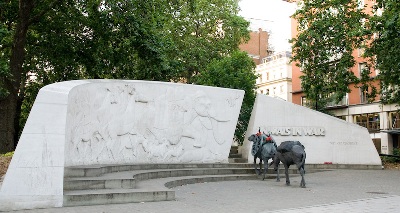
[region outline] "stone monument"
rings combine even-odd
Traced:
[[[244,94],[244,91],[238,90],[176,83],[122,80],[79,80],[56,83],[46,86],[41,89],[35,101],[4,180],[0,193],[0,210],[31,208],[63,207],[63,189],[64,167],[80,165],[157,163],[228,163],[228,157]]]

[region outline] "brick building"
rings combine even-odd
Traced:
[[[240,45],[239,48],[243,51],[247,52],[256,64],[257,65],[261,63],[262,63],[262,59],[269,55],[271,51],[270,51],[268,47],[269,47],[268,43],[269,35],[267,31],[263,31],[260,27],[259,30],[250,32],[250,40],[246,43]]]

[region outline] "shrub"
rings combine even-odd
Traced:
[[[383,162],[392,163],[399,163],[400,161],[400,150],[399,148],[395,148],[393,151],[393,155],[395,156],[399,156],[398,157],[386,156],[382,156],[381,158]]]

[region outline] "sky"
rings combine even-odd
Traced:
[[[281,0],[242,0],[238,3],[241,9],[239,15],[243,17],[247,20],[251,22],[250,26],[252,30],[257,30],[260,28],[269,32],[270,32],[270,45],[274,48],[275,52],[290,50],[290,45],[288,41],[291,37],[290,15],[294,13],[296,4],[294,3],[288,3]]]

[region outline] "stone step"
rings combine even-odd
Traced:
[[[211,182],[230,181],[245,180],[253,180],[262,179],[262,177],[254,174],[231,174],[229,175],[214,175],[196,176],[174,177],[163,178],[157,179],[152,179],[141,181],[137,184],[138,189],[159,189],[163,187],[170,189],[179,186],[190,184],[202,183]],[[276,178],[276,176],[272,175],[267,175],[268,179]]]
[[[238,146],[231,146],[230,153],[233,154],[238,154]]]
[[[136,188],[136,183],[140,181],[152,179],[157,179],[171,177],[194,176],[219,175],[244,174],[254,174],[254,168],[194,168],[192,169],[182,169],[160,170],[143,170],[131,171],[117,172],[105,174],[101,176],[93,177],[68,177],[64,178],[64,190],[91,189],[134,188]],[[273,173],[272,169],[269,169],[268,172]]]
[[[254,180],[261,179],[261,177],[253,174],[234,174],[232,175],[219,175],[197,176],[174,177],[153,179],[138,182],[137,189],[108,189],[86,190],[64,190],[64,206],[100,205],[109,204],[133,203],[144,202],[167,201],[175,200],[175,191],[170,189],[182,185],[210,182],[228,181],[249,180]],[[267,179],[274,179],[276,176],[268,174]]]
[[[133,177],[129,178],[109,179],[102,177],[86,177],[84,178],[65,178],[64,181],[64,190],[78,190],[99,189],[131,189],[136,188],[136,181]]]
[[[64,172],[64,177],[93,177],[100,176],[103,174],[118,172],[126,171],[145,170],[168,169],[172,169],[205,168],[252,168],[253,166],[252,164],[244,163],[206,163],[202,164],[146,164],[124,165],[101,165],[81,166],[77,166],[65,167]]]
[[[184,169],[162,170],[149,170],[127,171],[110,173],[95,177],[68,177],[64,178],[64,190],[77,190],[100,189],[130,189],[137,188],[136,185],[138,183],[146,180],[166,178],[173,177],[198,176],[217,175],[227,175],[248,174],[252,175],[255,174],[254,168],[199,168],[195,168],[193,169]],[[289,174],[296,174],[298,171],[294,168],[289,170]],[[275,174],[272,168],[268,168],[267,174]],[[280,167],[280,172],[283,173],[284,169]]]
[[[165,188],[165,189],[154,190],[132,189],[114,189],[92,190],[82,190],[68,191],[64,191],[63,202],[63,207],[72,206],[98,205],[113,204],[132,203],[145,202],[166,201],[170,201],[175,199],[175,193],[173,190],[169,190]]]
[[[247,174],[242,174],[244,175],[234,175],[214,176],[194,177],[187,177],[180,179],[172,180],[165,183],[166,188],[173,188],[179,186],[190,184],[202,183],[211,182],[232,181],[245,180],[255,180],[260,179],[260,176]],[[266,179],[271,179],[276,178],[276,176],[272,176],[270,175],[266,177],[268,178]]]
[[[246,163],[249,161],[247,159],[241,158],[229,158],[228,161],[230,163]]]
[[[228,158],[242,158],[242,154],[234,154],[230,153]]]

